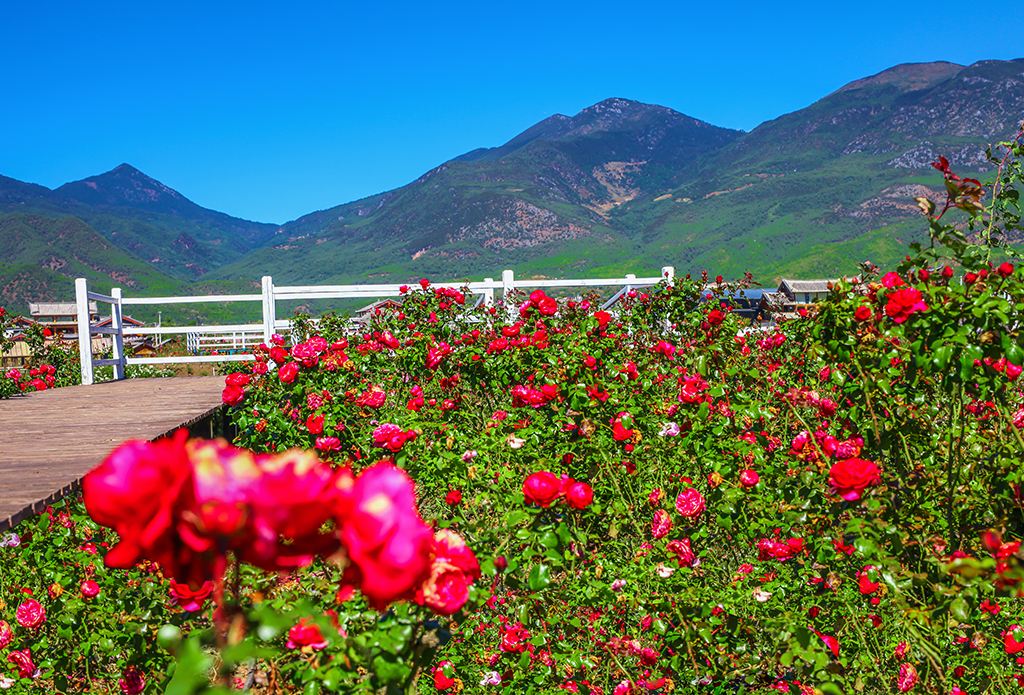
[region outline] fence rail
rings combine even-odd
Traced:
[[[75,283],[82,384],[93,384],[95,367],[113,366],[115,379],[125,379],[125,367],[132,365],[177,364],[252,360],[251,348],[262,343],[269,343],[274,333],[290,331],[291,321],[276,319],[276,302],[333,299],[382,299],[401,296],[405,284],[325,285],[275,286],[272,276],[263,276],[260,294],[199,295],[159,297],[124,297],[121,288],[112,288],[109,295],[91,291],[85,278],[78,278]],[[663,281],[674,282],[675,268],[666,266],[658,277],[640,277],[630,274],[622,278],[584,279],[517,279],[512,269],[503,271],[500,280],[485,278],[481,281],[431,283],[431,287],[460,289],[477,296],[475,304],[494,305],[499,291],[503,300],[513,291],[523,289],[618,288],[602,306],[609,308],[632,289],[656,285]],[[259,301],[262,305],[262,322],[239,324],[140,327],[123,326],[123,306],[152,306],[203,303],[230,303]],[[124,353],[124,336],[175,335],[185,335],[187,349],[194,353],[227,350],[230,354],[193,354],[180,356],[130,357]],[[90,323],[89,301],[111,305],[110,326],[101,326]],[[98,359],[93,356],[92,335],[112,336],[113,352],[112,358]]]

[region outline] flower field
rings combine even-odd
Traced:
[[[769,329],[747,331],[728,299],[744,284],[697,276],[634,292],[609,311],[589,297],[554,298],[539,290],[497,307],[468,308],[464,294],[422,281],[353,336],[340,320],[298,321],[292,336],[262,347],[251,367],[227,377],[223,396],[237,431],[233,443],[177,439],[122,445],[84,481],[83,498],[23,524],[0,541],[0,686],[12,692],[345,692],[590,693],[1007,693],[1024,691],[1024,336],[1024,271],[1000,238],[1019,232],[1019,160],[1006,156],[994,190],[958,177],[940,160],[949,195],[945,210],[923,202],[934,242],[885,272],[866,266],[858,278],[840,282],[826,300]]]

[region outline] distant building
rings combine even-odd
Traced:
[[[777,291],[785,296],[790,304],[797,305],[808,305],[827,297],[831,287],[839,279],[804,280],[782,279]]]
[[[69,340],[77,338],[77,305],[72,302],[42,302],[38,303],[29,303],[29,315],[32,321],[51,330],[55,338]],[[89,302],[89,309],[90,322],[94,323],[100,320],[96,302]]]
[[[762,295],[760,305],[760,312],[763,317],[786,318],[792,318],[797,316],[800,309],[805,308],[828,297],[833,286],[841,280],[839,278],[806,280],[787,279],[783,278],[775,291],[766,290]],[[854,282],[858,278],[848,278]]]
[[[132,357],[154,357],[158,355],[158,349],[151,340],[141,340],[132,346]]]
[[[378,312],[383,310],[398,309],[402,308],[403,298],[385,298],[365,306],[355,311],[352,318],[352,322],[363,325],[367,325],[372,317]]]
[[[39,325],[51,331],[51,340],[76,341],[78,336],[77,305],[72,302],[39,302],[29,304],[29,317],[20,317],[22,324],[26,330],[29,325]],[[89,302],[90,325],[94,327],[110,327],[112,320],[110,316],[100,317],[97,302]],[[92,335],[93,350],[98,353],[112,348],[112,335]],[[124,314],[121,321],[125,327],[141,327],[147,324]],[[133,344],[142,340],[142,336],[130,336],[124,341],[128,344]]]

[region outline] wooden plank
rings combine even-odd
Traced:
[[[47,505],[76,490],[82,477],[123,441],[129,439],[153,440],[206,418],[221,406],[222,377],[179,377],[171,378],[137,379],[49,390],[0,401],[0,532],[44,509]]]

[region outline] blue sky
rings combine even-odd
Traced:
[[[617,96],[665,105],[714,124],[748,130],[765,120],[802,107],[849,81],[903,62],[1024,58],[1024,43],[1013,28],[1024,26],[1024,3],[996,2],[973,7],[951,2],[768,3],[610,2],[322,2],[173,2],[0,2],[0,173],[51,187],[129,162],[201,204],[242,217],[277,222],[401,185],[445,160],[476,147],[498,145],[552,112],[571,114],[606,97]]]

